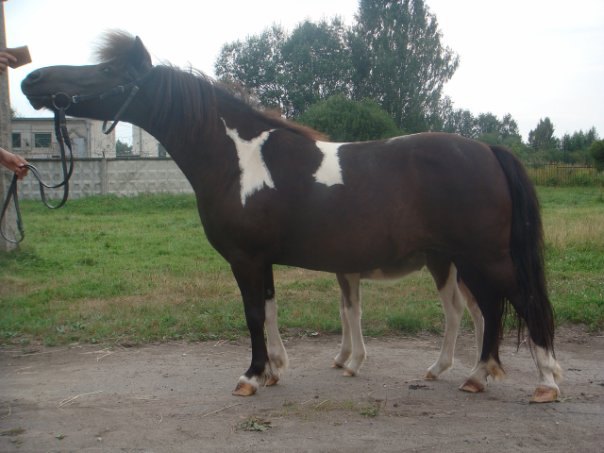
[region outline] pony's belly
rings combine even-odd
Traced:
[[[424,253],[417,253],[397,262],[396,264],[390,264],[369,271],[361,272],[361,279],[380,280],[384,280],[401,278],[413,272],[420,270],[426,263],[426,258]]]

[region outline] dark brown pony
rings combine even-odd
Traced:
[[[55,66],[34,71],[22,82],[22,89],[35,108],[66,108],[68,115],[106,120],[122,119],[144,128],[162,143],[191,183],[196,195],[200,218],[209,241],[230,265],[241,292],[252,345],[252,363],[236,385],[235,395],[251,395],[260,385],[276,383],[288,360],[277,330],[272,265],[281,264],[337,273],[344,292],[352,290],[345,276],[397,275],[427,262],[439,288],[444,287],[454,268],[477,302],[484,317],[484,335],[481,358],[467,383],[479,389],[499,368],[498,351],[505,305],[509,301],[527,327],[541,379],[533,399],[546,402],[557,398],[559,366],[553,357],[554,323],[544,279],[542,226],[535,191],[519,161],[508,150],[445,133],[426,133],[373,142],[340,144],[321,141],[315,132],[258,111],[202,75],[167,66],[154,66],[141,40],[122,33],[112,33],[100,53],[102,63],[88,66]],[[266,322],[268,348],[263,336]]]

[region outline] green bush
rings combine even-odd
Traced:
[[[360,102],[350,100],[341,95],[337,95],[315,104],[305,111],[297,120],[301,123],[328,135],[331,140],[338,142],[346,142],[382,139],[402,135],[402,131],[397,126],[393,119],[375,101],[365,100]]]

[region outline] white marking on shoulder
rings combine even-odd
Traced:
[[[343,184],[342,172],[338,152],[343,143],[339,143],[323,142],[317,141],[316,145],[323,155],[322,161],[318,169],[313,175],[317,183],[324,184],[328,186],[332,186],[338,184]]]
[[[236,129],[229,129],[226,123],[222,118],[228,136],[232,139],[235,145],[238,157],[241,174],[240,177],[240,194],[242,205],[245,206],[247,198],[256,192],[264,188],[265,185],[270,188],[275,188],[271,175],[263,159],[261,151],[264,144],[274,129],[262,132],[260,135],[250,140],[241,139]]]

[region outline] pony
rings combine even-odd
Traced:
[[[398,276],[427,263],[440,291],[452,291],[450,282],[459,278],[476,301],[485,323],[479,361],[464,385],[479,392],[485,387],[488,376],[500,374],[499,346],[503,329],[502,322],[507,307],[512,306],[521,327],[525,325],[540,378],[532,399],[541,403],[558,399],[561,369],[554,356],[554,317],[545,282],[542,225],[536,192],[519,160],[509,150],[447,133],[423,133],[378,141],[351,143],[334,143],[323,140],[316,132],[254,108],[202,74],[165,65],[154,65],[141,39],[120,31],[108,34],[99,54],[100,64],[77,66],[52,66],[32,71],[22,82],[22,90],[34,108],[62,109],[72,116],[111,121],[125,120],[146,130],[166,148],[195,191],[199,216],[208,240],[230,266],[241,293],[252,349],[250,366],[237,381],[234,395],[251,396],[262,385],[276,384],[289,361],[278,330],[272,265],[285,265],[336,273],[343,289],[344,318],[357,322],[354,312],[358,292],[357,277]],[[355,351],[351,369],[361,362],[364,350]]]

